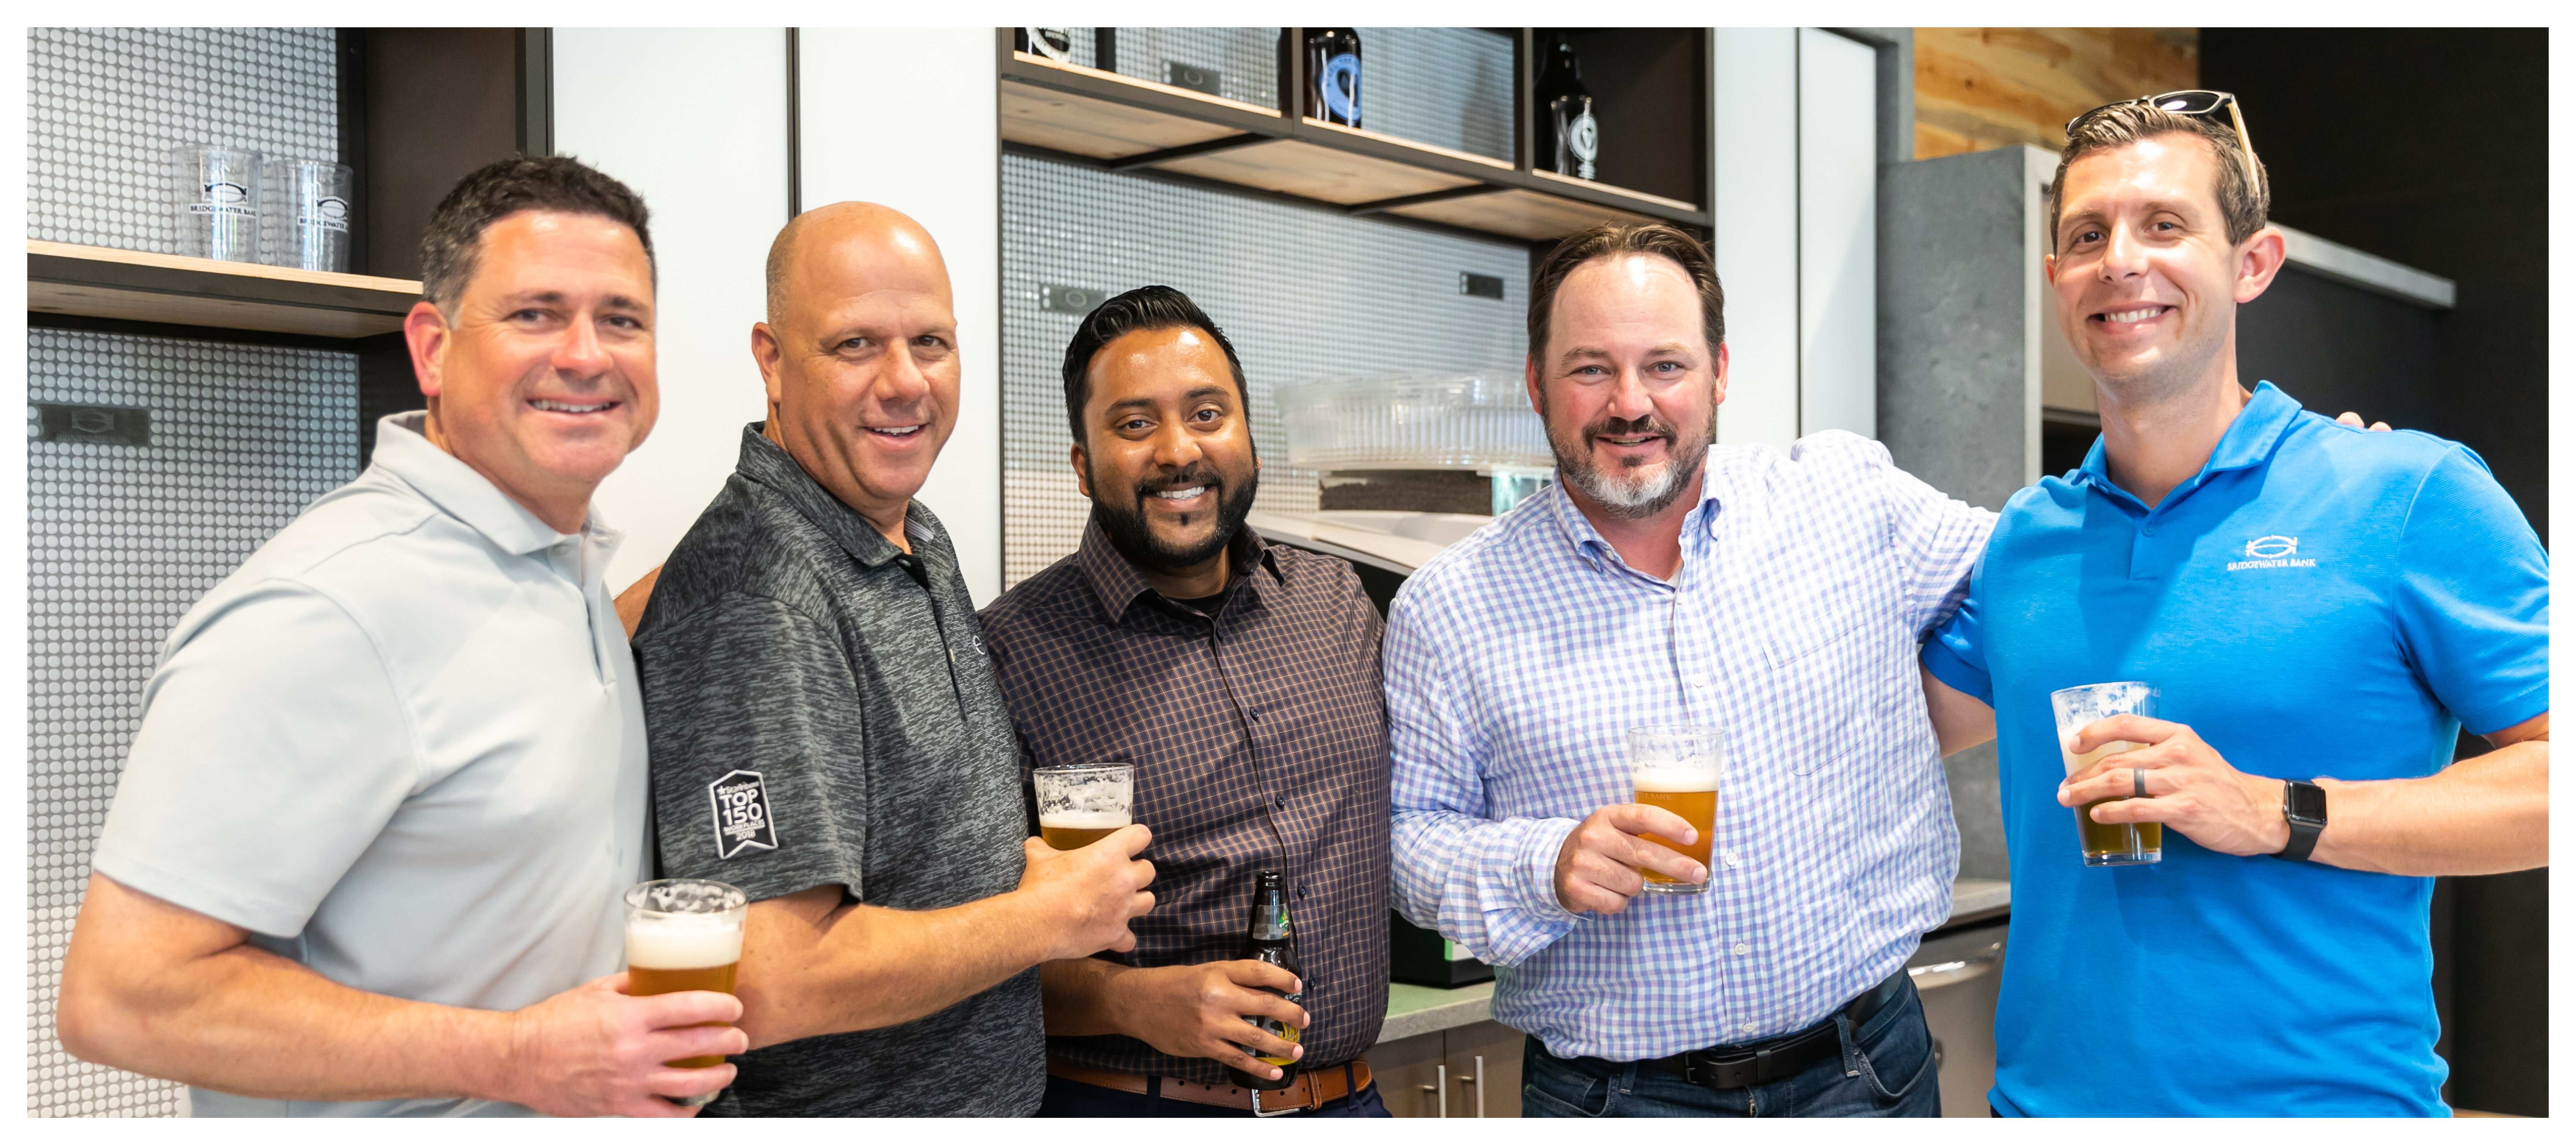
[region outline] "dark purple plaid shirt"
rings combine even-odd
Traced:
[[[1380,671],[1381,619],[1348,564],[1338,559],[1266,544],[1245,527],[1232,546],[1233,581],[1214,618],[1159,595],[1093,523],[1078,551],[1019,584],[981,613],[982,630],[1029,766],[1118,761],[1135,764],[1134,814],[1155,836],[1143,856],[1156,865],[1155,910],[1135,923],[1136,949],[1107,958],[1139,967],[1241,958],[1258,869],[1286,873],[1310,1017],[1305,1062],[1338,1065],[1373,1044],[1385,1018],[1388,967],[1389,767]],[[1049,1037],[1051,1055],[1087,1067],[1219,1083],[1225,1070],[1210,1060],[1168,1056],[1129,1036]]]

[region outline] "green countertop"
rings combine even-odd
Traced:
[[[1390,983],[1387,1018],[1377,1041],[1386,1042],[1488,1021],[1494,982],[1488,982],[1448,989],[1400,983]],[[1949,921],[1954,924],[2000,913],[2009,908],[2010,886],[2006,880],[1982,879],[1959,879],[1954,882],[1952,910]]]

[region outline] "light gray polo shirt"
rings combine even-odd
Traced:
[[[560,534],[421,434],[424,413],[383,418],[371,467],[355,481],[319,499],[192,608],[169,636],[144,696],[141,725],[93,858],[94,869],[127,886],[252,931],[256,942],[351,988],[408,999],[483,1009],[516,1009],[620,968],[623,890],[648,875],[646,739],[632,658],[601,576],[620,536],[592,519],[578,536]],[[193,1112],[205,1115],[528,1115],[520,1105],[450,1099],[336,1103],[259,1100],[193,1089]]]

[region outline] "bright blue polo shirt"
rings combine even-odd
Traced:
[[[2064,774],[2047,695],[2056,688],[2135,678],[2159,688],[2159,715],[2191,726],[2237,769],[2267,777],[2363,780],[2427,776],[2451,762],[2458,730],[2495,733],[2547,711],[2547,558],[2525,518],[2470,449],[2419,432],[2367,433],[2319,417],[2264,382],[2197,475],[2151,509],[2110,482],[2098,440],[2081,469],[2016,493],[1999,519],[1967,603],[1924,649],[1923,661],[1942,681],[1995,706],[2014,915],[1996,1019],[1996,1110],[2023,1115],[2445,1115],[2427,918],[2433,881],[2209,851],[2166,829],[2160,865],[2082,867],[2072,812],[2054,801]]]

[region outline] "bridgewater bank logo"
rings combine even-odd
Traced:
[[[2278,535],[2268,535],[2248,541],[2243,550],[2247,559],[2229,562],[2226,566],[2228,571],[2270,568],[2313,568],[2316,564],[2314,558],[2298,558],[2298,538]]]

